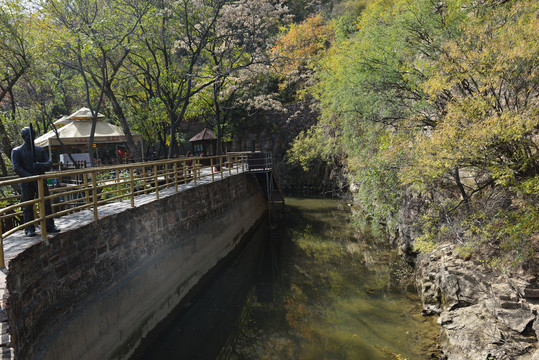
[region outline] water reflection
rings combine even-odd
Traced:
[[[276,295],[275,303],[257,303],[252,307],[250,318],[243,324],[236,344],[235,358],[240,359],[395,359],[421,359],[430,358],[438,330],[434,319],[420,316],[419,300],[414,294],[403,290],[402,281],[407,274],[395,253],[385,246],[379,238],[359,237],[350,225],[350,211],[333,200],[286,198],[290,241],[283,243],[280,275],[275,285]]]
[[[180,304],[164,321],[151,332],[135,352],[129,360],[169,360],[188,359],[212,360],[216,359],[231,333],[231,329],[241,316],[252,288],[252,284],[259,267],[261,249],[266,237],[265,224],[262,224],[233,256],[227,258],[216,272],[208,275],[206,281]]]
[[[354,360],[421,359],[430,358],[436,343],[437,326],[434,319],[421,317],[419,301],[414,294],[403,290],[402,281],[408,274],[395,253],[386,247],[383,239],[359,235],[350,224],[351,214],[348,207],[333,200],[294,198],[287,198],[286,224],[288,237],[280,245],[279,270],[274,286],[275,302],[267,302],[255,296],[261,292],[251,290],[256,273],[259,281],[265,272],[261,265],[267,262],[259,257],[264,245],[266,227],[262,226],[228,262],[195,296],[182,303],[175,312],[155,330],[137,351],[132,360],[204,359],[269,360],[323,360],[341,359]]]

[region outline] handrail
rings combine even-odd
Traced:
[[[228,152],[227,155],[240,155],[245,157],[245,163],[246,167],[245,171],[250,171],[254,172],[259,171],[267,171],[272,169],[273,165],[272,152],[263,152],[257,151],[259,152]]]
[[[117,201],[130,200],[131,207],[135,207],[135,196],[154,192],[157,200],[161,190],[173,187],[177,193],[179,184],[185,184],[192,181],[196,186],[204,177],[212,181],[223,179],[225,171],[229,174],[244,172],[247,156],[243,153],[230,153],[225,155],[202,157],[186,157],[138,163],[49,172],[42,175],[0,181],[0,189],[16,187],[23,183],[36,181],[38,185],[38,198],[21,203],[20,195],[1,196],[0,201],[7,204],[0,209],[0,267],[5,267],[3,245],[4,238],[32,224],[40,224],[42,240],[47,238],[46,220],[82,210],[91,210],[95,221],[99,218],[98,206]],[[26,205],[33,205],[35,216],[32,222],[22,223],[22,208]],[[46,215],[44,210],[46,201],[50,201],[53,210],[51,215]],[[52,186],[49,186],[49,195],[45,196],[44,182],[50,182]],[[4,229],[3,223],[14,222],[8,229]]]

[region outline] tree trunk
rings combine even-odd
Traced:
[[[105,88],[106,95],[112,103],[114,112],[118,118],[121,124],[122,129],[126,137],[126,142],[130,153],[132,157],[137,158],[139,157],[139,150],[137,146],[136,146],[124,113],[114,93],[111,88],[110,82]],[[140,157],[144,156],[140,153]]]
[[[470,212],[469,203],[469,198],[467,194],[461,181],[458,167],[455,167],[453,175],[456,182],[458,188],[461,194],[462,200],[465,206],[467,216]]]
[[[6,165],[2,156],[0,154],[0,168],[1,176],[8,176],[7,169]]]
[[[214,94],[215,114],[215,118],[217,129],[217,144],[216,155],[221,155],[221,145],[222,137],[221,120],[220,122],[221,118],[220,112],[221,114],[218,98],[219,90],[219,86],[217,82],[215,82],[213,88],[214,86]]]
[[[10,158],[13,147],[10,140],[8,136],[4,125],[0,117],[0,146],[3,154],[8,158]],[[7,176],[7,169],[3,160],[3,158],[0,164],[0,169],[2,172],[2,176]]]

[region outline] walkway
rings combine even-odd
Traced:
[[[21,253],[32,246],[42,241],[38,226],[36,228],[38,235],[34,237],[27,237],[23,230],[17,232],[9,236],[4,239],[4,252],[6,268],[0,270],[0,360],[14,358],[13,350],[8,347],[10,343],[10,337],[7,331],[8,327],[6,311],[5,312],[7,299],[9,295],[6,288],[6,278],[8,271],[10,260],[16,257]],[[94,221],[94,216],[92,211],[88,210],[83,210],[78,212],[55,218],[55,224],[62,232],[80,227]],[[98,207],[99,217],[102,218],[132,208],[130,200],[125,200],[104,205]],[[135,196],[135,208],[142,205],[156,200],[156,194],[154,192]],[[171,187],[159,191],[159,199],[176,194],[175,188]],[[178,185],[178,192],[184,191],[195,187],[193,180],[188,183]],[[197,180],[197,186],[207,184],[212,182],[211,176],[206,176]],[[223,172],[223,179],[242,173],[241,168],[233,173]],[[206,173],[201,175],[211,175],[211,170],[205,169]],[[47,236],[47,241],[56,235],[52,234]],[[214,180],[216,182],[221,180],[220,176]]]

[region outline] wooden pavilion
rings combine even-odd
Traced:
[[[201,156],[199,155],[208,156],[215,156],[217,147],[217,137],[213,131],[209,129],[205,128],[203,130],[191,138],[189,141],[192,144],[194,156]]]

